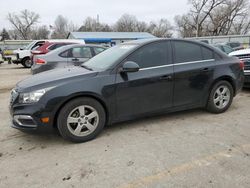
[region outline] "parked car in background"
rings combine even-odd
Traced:
[[[44,55],[35,55],[33,58],[33,64],[31,68],[32,75],[33,74],[39,73],[41,72],[46,71],[57,68],[62,68],[73,65],[78,66],[80,65],[91,58],[105,50],[106,48],[102,46],[94,45],[74,44],[73,45],[69,45],[61,47],[48,53]]]
[[[225,43],[225,44],[231,47],[231,49],[232,47],[234,51],[244,49],[243,43],[242,45],[240,42],[229,42]]]
[[[23,49],[15,50],[14,53],[16,57],[14,61],[13,59],[12,62],[15,64],[21,64],[26,68],[30,68],[32,64],[31,59],[31,51],[35,51],[36,50],[47,42],[49,41],[52,42],[72,42],[73,44],[73,40],[76,43],[78,43],[85,44],[84,40],[74,40],[63,39],[60,39],[56,40],[37,40],[32,42],[27,46]]]
[[[41,46],[35,50],[32,50],[31,53],[31,62],[32,60],[34,55],[40,55],[45,54],[60,47],[72,44],[80,43],[78,41],[74,41],[68,40],[66,41],[47,41]]]
[[[56,127],[63,138],[76,142],[83,142],[95,138],[102,130],[105,125],[155,114],[198,108],[204,108],[213,113],[223,113],[230,107],[234,97],[242,88],[244,77],[243,71],[244,65],[238,58],[228,56],[224,53],[204,43],[186,40],[170,39],[149,39],[135,41],[121,44],[108,49],[89,60],[82,65],[64,69],[59,69],[38,74],[19,82],[12,91],[10,103],[10,111],[12,118],[13,127],[22,130],[40,130]],[[60,55],[67,56],[71,51],[66,51]],[[75,50],[79,54],[81,50]]]
[[[244,83],[244,87],[246,87],[250,88],[250,49],[243,49],[245,50],[241,50],[235,51],[229,54],[229,56],[234,56],[238,58],[243,61],[245,65],[244,70],[245,79]]]
[[[219,49],[225,53],[228,54],[234,51],[234,49],[229,46],[225,44],[214,44],[213,46]]]

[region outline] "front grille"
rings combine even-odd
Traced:
[[[242,55],[235,55],[235,57],[237,57],[241,60],[243,60],[245,65],[244,69],[246,70],[250,70],[250,54],[244,54]]]
[[[250,59],[250,54],[245,54],[241,55],[234,55],[240,59]]]

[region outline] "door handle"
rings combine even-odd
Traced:
[[[161,76],[160,79],[160,80],[164,80],[171,81],[172,80],[172,76],[170,75],[163,75],[165,76]]]
[[[79,59],[77,58],[73,58],[72,61],[79,61]]]
[[[211,69],[207,68],[205,68],[200,71],[202,72],[207,72]]]

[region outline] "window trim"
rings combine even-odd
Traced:
[[[174,64],[163,65],[161,66],[157,66],[145,68],[138,69],[141,71],[153,69],[160,68],[175,66],[185,65],[192,64],[207,62],[211,62],[216,60],[214,59],[208,59],[206,60],[192,61],[185,62],[176,64],[172,63]]]

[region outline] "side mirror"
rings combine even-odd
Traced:
[[[120,72],[126,73],[129,72],[135,72],[139,71],[140,68],[138,64],[132,61],[128,61],[124,63],[122,67]]]

